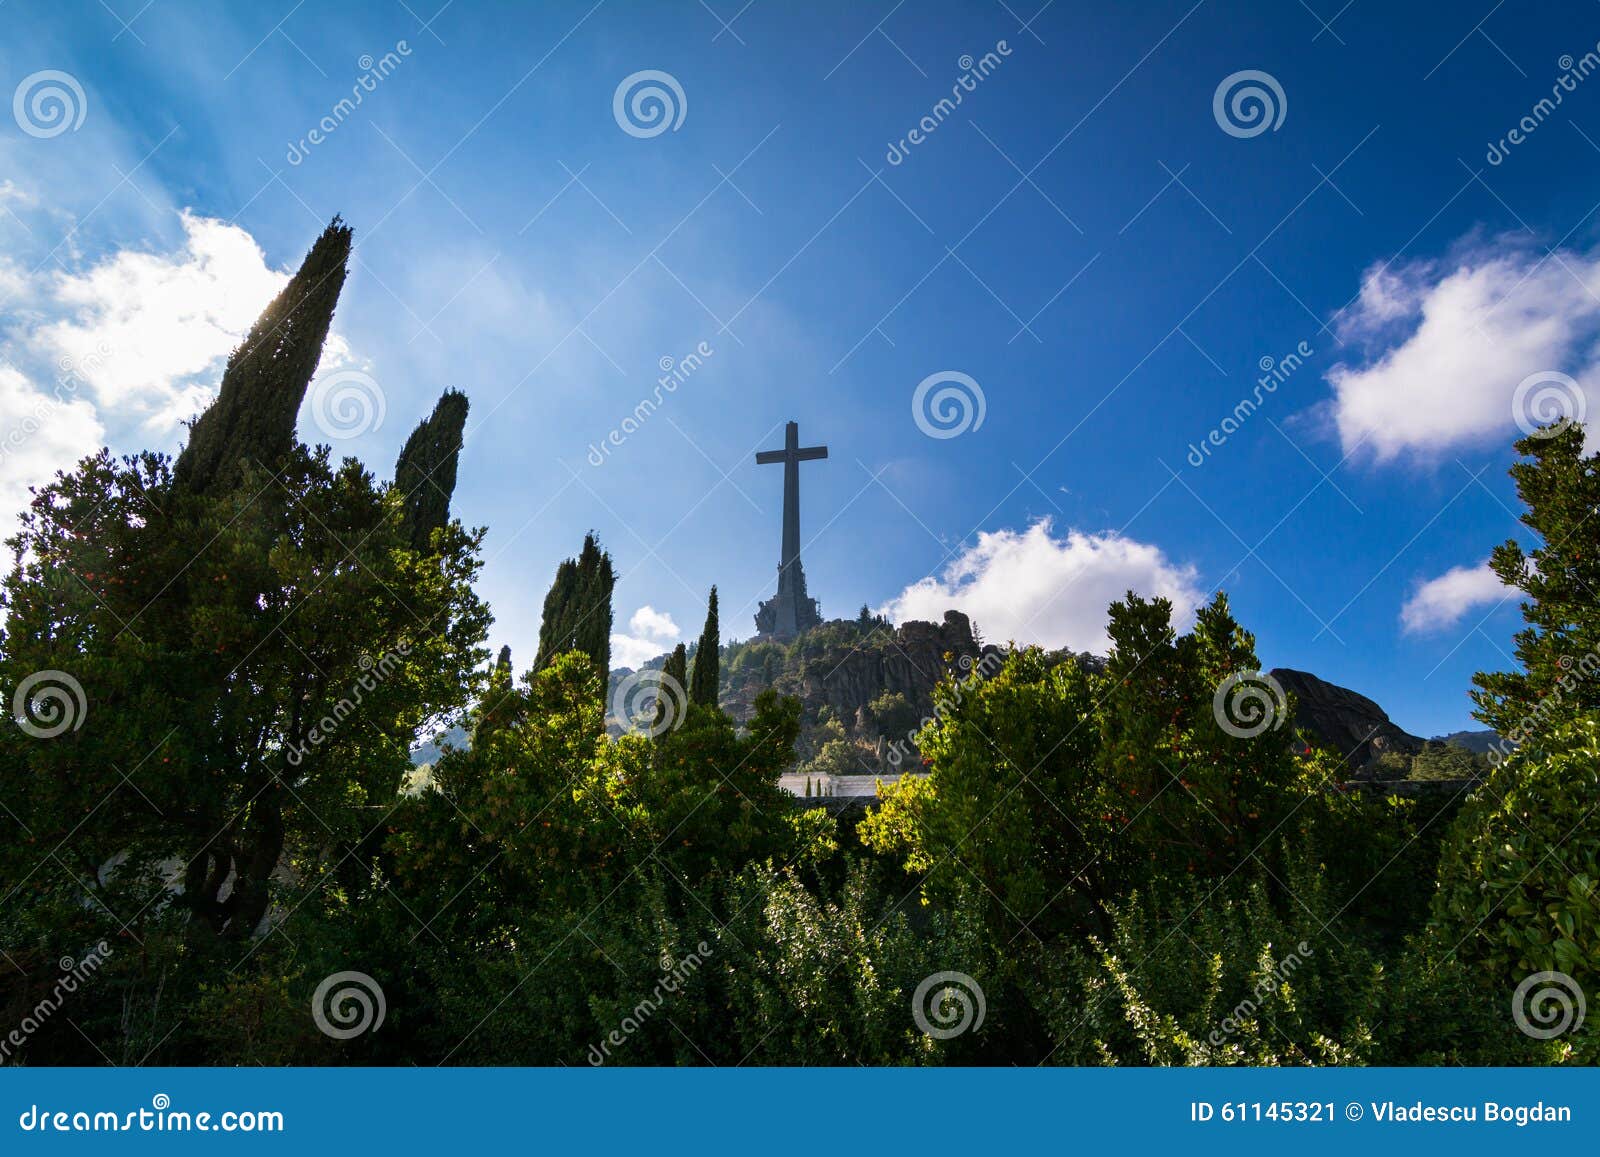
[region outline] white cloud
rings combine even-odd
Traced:
[[[1186,627],[1204,598],[1194,567],[1172,563],[1159,548],[1112,532],[1091,534],[1071,529],[1061,538],[1053,536],[1051,519],[1040,519],[1024,531],[1004,530],[980,534],[977,543],[950,562],[938,576],[929,576],[909,586],[880,610],[896,622],[918,619],[940,622],[946,609],[965,611],[988,639],[1104,653],[1111,647],[1106,631],[1108,606],[1131,590],[1148,597],[1165,596],[1173,602],[1175,623]]]
[[[287,282],[290,274],[270,268],[258,244],[246,230],[222,221],[184,213],[184,245],[168,254],[121,249],[80,273],[57,273],[45,287],[55,319],[30,335],[49,354],[81,366],[98,404],[155,426],[169,428],[202,410],[215,389],[223,363],[266,305]]]
[[[270,267],[252,235],[239,226],[185,212],[182,242],[170,250],[114,249],[72,271],[31,272],[12,255],[0,252],[0,536],[12,533],[30,485],[39,485],[103,444],[121,452],[145,448],[174,450],[183,439],[182,420],[199,414],[213,398],[228,356],[291,274]],[[329,334],[320,371],[354,362],[348,343],[338,332]],[[0,207],[33,205],[31,194],[8,182],[0,183]]]
[[[36,197],[27,190],[19,186],[10,179],[0,180],[0,209],[12,204],[22,207],[31,207],[37,203]]]
[[[1362,446],[1382,462],[1409,452],[1424,459],[1439,457],[1454,445],[1518,437],[1512,399],[1520,381],[1544,370],[1571,374],[1595,406],[1591,431],[1600,425],[1600,251],[1536,254],[1509,242],[1479,243],[1461,249],[1454,260],[1375,268],[1365,275],[1358,300],[1338,317],[1340,337],[1357,343],[1367,356],[1332,367],[1327,378],[1335,391],[1332,414],[1346,453]],[[1600,443],[1592,434],[1590,450]]]
[[[15,368],[0,366],[0,541],[16,532],[18,516],[27,503],[29,486],[48,480],[57,469],[68,467],[103,444],[104,432],[89,402],[73,396],[71,389],[59,389],[46,393],[37,389]]]
[[[1487,561],[1474,567],[1456,567],[1435,578],[1422,583],[1402,607],[1401,618],[1406,634],[1441,630],[1453,626],[1473,609],[1495,603],[1507,597],[1510,591],[1493,572]]]
[[[618,667],[636,668],[667,650],[681,637],[681,630],[669,614],[645,604],[633,613],[628,624],[630,634],[613,633],[610,637],[613,664]]]

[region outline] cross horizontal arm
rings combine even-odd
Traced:
[[[781,463],[786,461],[786,451],[782,450],[758,452],[756,458],[757,464],[766,464]]]
[[[828,447],[811,447],[797,450],[796,455],[796,461],[804,461],[826,459],[828,455]]]

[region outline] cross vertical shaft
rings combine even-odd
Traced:
[[[800,447],[797,423],[791,421],[786,424],[784,447],[780,450],[759,452],[756,457],[757,464],[784,464],[784,480],[782,540],[777,597],[762,604],[757,616],[758,631],[764,637],[788,639],[821,620],[815,602],[807,597],[800,559],[799,502],[799,466],[801,462],[827,458],[826,446]]]

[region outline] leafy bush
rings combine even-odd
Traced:
[[[1553,970],[1568,973],[1589,993],[1600,992],[1600,826],[1593,813],[1600,798],[1600,714],[1587,714],[1521,747],[1474,792],[1452,828],[1440,865],[1434,924],[1463,960],[1480,965],[1508,989],[1530,973]]]

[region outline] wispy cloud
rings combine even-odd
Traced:
[[[1406,601],[1401,610],[1401,620],[1406,633],[1424,633],[1442,630],[1453,626],[1474,609],[1498,602],[1510,593],[1486,561],[1472,567],[1456,567],[1433,579],[1423,582]]]

